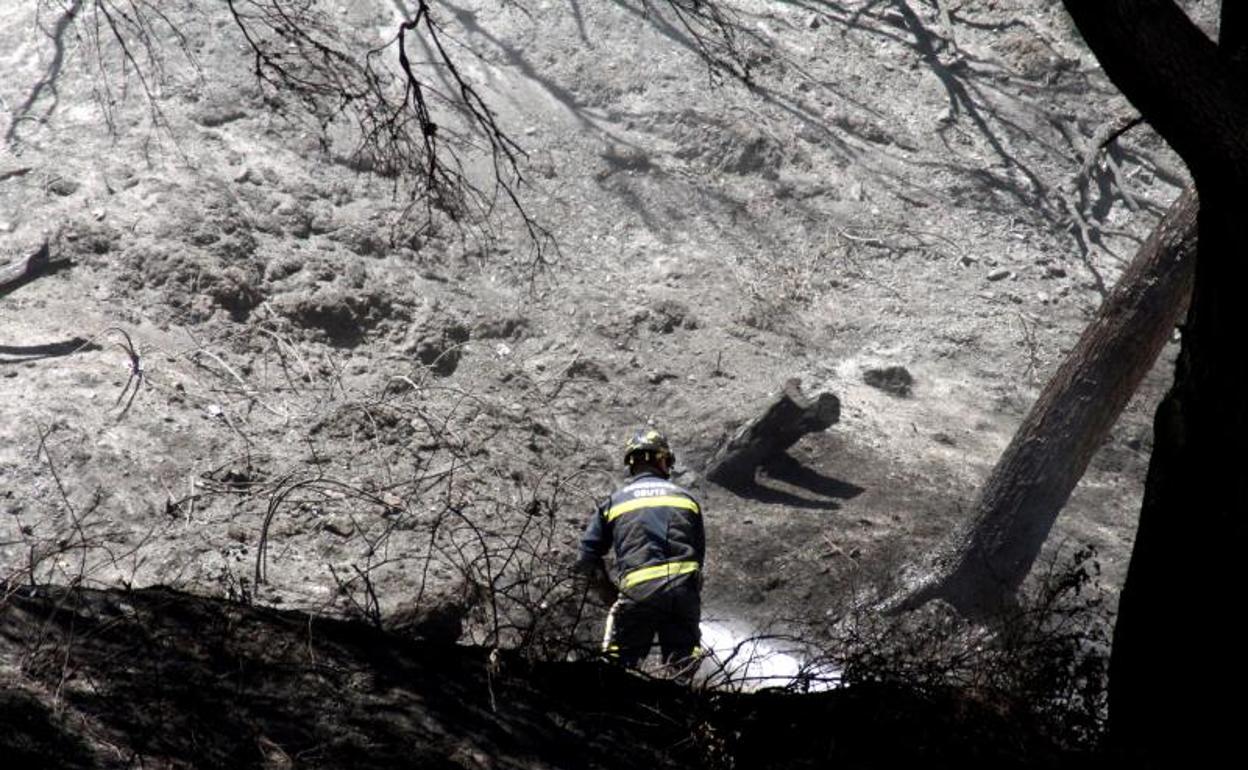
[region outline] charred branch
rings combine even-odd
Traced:
[[[1239,129],[1248,122],[1248,99],[1244,98],[1242,80],[1233,68],[1227,67],[1218,46],[1171,0],[1116,0],[1112,2],[1084,3],[1066,1],[1066,8],[1112,81],[1188,164],[1198,182],[1206,173],[1217,178],[1233,167],[1236,173],[1248,176],[1248,145]],[[1224,11],[1227,32],[1233,42],[1239,13]]]

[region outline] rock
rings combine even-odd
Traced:
[[[390,621],[390,630],[401,635],[413,637],[435,644],[455,644],[463,633],[463,622],[468,609],[454,601],[435,606],[429,607],[404,607],[392,614]]]
[[[322,522],[320,529],[324,531],[344,539],[351,537],[355,532],[355,527],[348,517],[343,516]]]
[[[308,229],[311,234],[322,235],[334,232],[338,229],[338,224],[333,210],[326,206],[316,206],[311,210],[308,222]]]
[[[54,194],[64,197],[72,195],[78,191],[80,187],[80,183],[75,180],[63,177],[58,177],[51,182],[48,186],[48,190]]]
[[[651,306],[651,311],[647,316],[647,326],[652,331],[663,334],[671,333],[678,328],[696,329],[698,325],[696,320],[690,315],[689,310],[685,305],[675,300],[665,299],[658,302]]]
[[[472,332],[473,336],[482,339],[504,339],[515,340],[524,337],[530,325],[527,319],[518,315],[508,315],[483,320],[476,324]]]
[[[330,343],[342,347],[352,347],[361,343],[366,333],[381,323],[396,316],[403,317],[404,309],[384,287],[349,289],[337,284],[318,289],[310,295],[293,293],[278,297],[271,303],[275,310],[299,327],[319,330],[327,336]],[[408,352],[413,352],[414,344],[408,344]]]
[[[188,115],[192,121],[204,127],[215,128],[247,117],[247,112],[238,104],[239,95],[233,92],[224,90],[218,91],[213,89],[210,93],[206,94],[189,110]]]
[[[446,377],[454,373],[462,357],[463,346],[470,338],[471,334],[469,328],[459,320],[445,316],[433,315],[421,322],[414,324],[409,330],[405,351],[413,355],[423,364],[429,367],[438,376]]]
[[[899,397],[909,397],[914,381],[909,371],[903,366],[896,365],[879,368],[871,368],[863,371],[863,380],[867,384]]]
[[[758,173],[768,179],[775,179],[778,175],[778,170],[784,163],[784,154],[782,148],[768,137],[755,131],[743,137],[737,137],[740,143],[737,147],[728,147],[720,166],[721,171],[737,175],[747,175]]]
[[[596,362],[590,359],[582,358],[578,358],[570,364],[565,372],[565,376],[569,379],[589,379],[604,382],[609,381],[609,377],[600,365]]]
[[[644,151],[630,147],[623,148],[611,145],[600,156],[607,166],[607,170],[599,173],[600,177],[604,177],[616,172],[638,172],[642,173],[654,170],[656,166],[648,155]]]
[[[888,145],[894,143],[894,139],[891,133],[883,126],[871,119],[858,114],[844,113],[837,113],[832,116],[833,125],[866,141],[880,145]]]
[[[221,106],[214,109],[204,109],[192,114],[191,119],[203,126],[211,128],[216,127],[245,118],[247,114],[244,110],[230,106]]]
[[[992,47],[1004,62],[1026,79],[1049,82],[1056,76],[1072,67],[1072,62],[1066,59],[1049,44],[1034,34],[1018,30],[1003,33],[995,38]]]
[[[1009,269],[1003,268],[998,268],[988,273],[986,279],[993,282],[1002,280],[1010,277],[1012,273]]]
[[[531,166],[541,178],[548,179],[553,179],[558,177],[558,171],[553,157],[548,153],[535,157],[531,162]]]
[[[368,272],[366,267],[357,262],[349,264],[344,273],[344,277],[348,286],[354,289],[363,289],[368,281]]]
[[[389,248],[389,240],[387,235],[381,227],[352,223],[339,228],[331,228],[325,232],[332,232],[331,240],[341,243],[356,255],[363,256],[377,256],[385,254]],[[309,232],[315,232],[321,226],[315,218],[309,223]]]
[[[303,269],[304,264],[303,260],[299,258],[286,256],[275,258],[269,262],[265,269],[264,279],[271,282],[283,280],[299,272]]]
[[[232,319],[238,321],[246,320],[251,311],[263,301],[265,294],[255,285],[258,276],[254,270],[246,270],[232,266],[224,269],[210,282],[205,285],[203,293],[212,299],[215,304],[227,311]]]
[[[905,15],[895,9],[887,9],[881,15],[881,19],[885,22],[899,29],[904,30],[908,28],[908,23]]]
[[[455,586],[444,589],[436,595],[427,597],[419,604],[409,602],[401,605],[385,619],[384,624],[387,629],[406,637],[412,637],[436,644],[454,645],[463,634],[465,621],[469,613],[480,601],[480,589],[474,585],[462,582]]]

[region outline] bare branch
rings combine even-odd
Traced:
[[[439,214],[456,224],[486,230],[501,198],[520,217],[541,265],[554,242],[549,232],[528,213],[519,194],[527,182],[520,169],[527,155],[506,132],[480,93],[464,75],[444,43],[445,33],[426,1],[421,0],[414,15],[400,23],[394,40],[357,58],[332,24],[306,2],[287,0],[227,0],[231,15],[251,50],[255,75],[282,109],[288,99],[298,104],[298,116],[312,117],[327,144],[326,132],[339,119],[352,125],[359,139],[353,155],[361,166],[404,186],[413,206],[424,208],[424,218],[409,223],[416,232],[431,227]],[[468,152],[486,151],[492,161],[492,183],[482,186],[464,169]],[[438,92],[419,69],[429,65],[446,74],[453,93]],[[419,39],[436,55],[433,62],[415,62],[410,50],[413,39]],[[389,70],[386,52],[397,47],[398,73]]]

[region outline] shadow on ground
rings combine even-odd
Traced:
[[[713,768],[898,767],[918,761],[925,767],[991,767],[1076,766],[1076,761],[1019,724],[1011,724],[962,694],[865,685],[816,694],[698,692],[594,662],[534,662],[512,652],[493,656],[485,649],[417,643],[358,623],[245,606],[158,589],[126,591],[48,589],[21,589],[0,608],[0,653],[10,674],[0,690],[0,753],[26,767],[369,768]]]
[[[831,511],[840,509],[840,501],[852,499],[866,490],[855,484],[825,475],[805,465],[787,453],[764,464],[754,478],[746,482],[725,487],[740,497],[763,504],[784,505],[796,508]]]

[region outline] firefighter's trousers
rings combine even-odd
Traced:
[[[622,591],[608,615],[603,644],[604,653],[627,666],[635,667],[648,655],[657,634],[663,662],[675,671],[691,670],[694,659],[700,654],[700,575],[688,574],[649,582]]]

